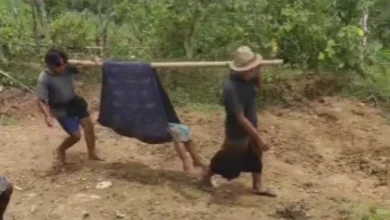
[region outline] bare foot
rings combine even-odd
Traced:
[[[66,155],[65,151],[58,148],[56,150],[57,159],[57,163],[62,165],[62,167],[65,163],[66,159]]]
[[[212,180],[207,174],[207,172],[203,177],[201,181],[200,180],[200,185],[203,190],[207,192],[213,192],[215,188],[215,186]]]
[[[261,196],[269,197],[274,198],[278,196],[274,193],[270,191],[265,190],[254,189],[253,188],[252,193],[259,196]]]
[[[59,174],[64,172],[65,167],[66,163],[58,160],[58,159],[54,161],[51,167],[46,173],[47,176],[51,176]]]
[[[88,160],[100,161],[104,161],[104,159],[103,159],[96,155],[98,154],[95,153],[89,153],[88,158],[90,159]]]
[[[193,164],[195,167],[199,167],[203,169],[208,169],[208,166],[206,165],[207,164],[202,161],[196,161],[198,162],[194,162]]]
[[[193,176],[194,174],[194,168],[191,163],[187,162],[183,162],[183,169],[186,174],[190,176]]]
[[[197,160],[193,160],[193,164],[196,168],[197,167],[201,168],[203,173],[207,172],[208,168],[207,162],[206,164],[203,159],[199,158]]]

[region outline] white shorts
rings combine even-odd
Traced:
[[[168,125],[168,130],[170,134],[171,134],[174,141],[180,143],[186,142],[190,140],[190,131],[188,127],[182,124],[170,123]]]

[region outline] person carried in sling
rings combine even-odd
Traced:
[[[73,82],[73,74],[77,74],[78,70],[68,64],[68,56],[62,51],[52,49],[46,53],[44,59],[46,67],[39,75],[37,86],[38,104],[39,107],[44,116],[45,122],[48,127],[53,127],[54,118],[56,119],[63,129],[69,136],[63,140],[56,150],[59,165],[62,166],[66,163],[66,150],[70,148],[78,142],[81,139],[80,124],[83,129],[88,152],[88,158],[91,160],[96,160],[101,161],[102,159],[97,155],[95,145],[95,136],[94,127],[88,111],[88,105],[86,101],[75,93]]]
[[[183,164],[183,169],[188,175],[193,176],[195,167],[199,167],[205,172],[208,168],[208,167],[204,160],[197,152],[195,148],[195,142],[191,139],[190,130],[187,126],[183,124],[173,123],[168,123],[168,130],[172,136],[174,142],[174,146],[177,153]]]

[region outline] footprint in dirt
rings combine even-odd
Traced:
[[[303,207],[291,206],[290,207],[286,207],[280,210],[277,210],[273,217],[274,217],[277,219],[296,220],[307,220],[309,219]]]

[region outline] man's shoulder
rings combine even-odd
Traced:
[[[230,78],[226,78],[223,83],[223,88],[232,88],[233,86],[233,82]]]
[[[42,71],[42,73],[41,71],[38,77],[38,82],[46,82],[48,81],[50,77],[48,73],[46,71]]]
[[[232,80],[228,78],[226,80],[225,78],[222,88],[223,92],[228,92],[233,91],[235,87],[234,84],[233,80]]]

